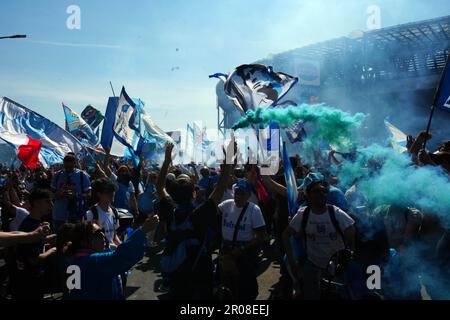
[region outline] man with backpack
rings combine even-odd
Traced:
[[[293,274],[302,285],[303,295],[306,300],[319,300],[321,296],[321,279],[331,257],[340,250],[347,249],[353,249],[354,238],[355,234],[354,221],[349,215],[337,207],[327,204],[328,185],[320,174],[311,173],[305,178],[302,187],[306,190],[307,206],[301,208],[293,218],[283,234],[283,240],[285,247],[289,265]],[[295,259],[292,245],[290,241],[291,237],[299,238],[301,250],[299,261]]]
[[[76,158],[72,153],[65,156],[63,163],[63,169],[55,173],[51,185],[53,192],[55,192],[55,199],[52,216],[53,220],[53,231],[57,232],[62,225],[67,222],[80,222],[85,212],[86,198],[87,200],[90,190],[90,182],[88,174],[76,168]]]
[[[229,286],[234,297],[240,300],[255,300],[258,294],[257,272],[258,256],[262,244],[269,243],[269,238],[266,231],[266,226],[264,218],[260,208],[249,200],[252,191],[252,187],[246,179],[241,179],[236,183],[234,191],[234,199],[227,200],[223,202],[218,206],[222,221],[221,226],[222,239],[221,254],[219,259],[220,270],[222,282],[228,282],[223,284]]]
[[[119,215],[117,209],[111,206],[117,189],[116,185],[109,179],[103,178],[93,181],[93,190],[99,202],[93,206],[86,212],[86,221],[92,221],[102,228],[106,238],[111,248],[115,248],[122,243],[121,242],[116,231],[119,227]]]

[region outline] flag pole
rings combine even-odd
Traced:
[[[431,125],[432,120],[434,113],[435,108],[435,104],[433,102],[433,106],[432,104],[430,114],[426,130],[426,137],[428,137]],[[423,149],[426,149],[427,140],[426,138],[423,145]]]
[[[113,95],[113,97],[116,97],[113,86],[111,80],[110,83],[109,81],[110,85]]]
[[[426,136],[427,138],[431,127],[431,125],[432,120],[434,113],[434,109],[435,111],[437,101],[440,91],[442,81],[444,78],[448,66],[450,55],[448,55],[446,61],[446,63],[440,77],[436,91],[434,96],[433,103],[432,108],[431,106],[430,114],[426,130]],[[426,149],[427,140],[426,138],[423,145],[423,149]]]

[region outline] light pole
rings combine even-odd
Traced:
[[[28,36],[24,35],[14,35],[12,36],[6,36],[0,37],[0,41],[2,39],[12,39],[25,38]]]

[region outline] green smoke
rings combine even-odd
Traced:
[[[247,128],[253,125],[267,126],[272,121],[277,123],[281,126],[286,127],[291,125],[301,120],[307,123],[313,124],[315,128],[312,133],[308,132],[308,141],[314,144],[318,143],[322,138],[330,144],[338,147],[347,148],[351,143],[353,136],[353,130],[359,127],[365,117],[361,112],[353,115],[338,109],[327,107],[322,104],[316,105],[308,105],[304,104],[300,106],[292,106],[285,108],[271,108],[269,109],[259,108],[255,111],[248,111],[246,115],[235,124],[232,129],[236,130],[243,128]]]
[[[356,162],[345,161],[339,170],[338,177],[343,184],[348,186],[358,179],[358,191],[363,193],[370,203],[375,206],[387,204],[393,204],[401,206],[411,206],[427,212],[437,214],[447,226],[450,226],[450,183],[447,175],[441,168],[429,166],[419,167],[415,166],[407,155],[398,153],[392,149],[376,145],[372,145],[359,150],[359,155]]]

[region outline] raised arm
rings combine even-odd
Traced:
[[[166,178],[170,164],[172,161],[172,151],[174,146],[171,142],[166,145],[165,157],[156,185],[156,194],[159,199],[162,199],[168,196],[169,196],[166,190],[165,191],[165,186]]]
[[[110,165],[110,149],[105,149],[106,153],[104,161],[104,167],[103,165],[104,173],[105,173],[107,177],[111,177],[112,173],[112,171]]]
[[[227,161],[225,160],[225,164],[222,166],[222,170],[219,178],[214,189],[209,197],[215,204],[217,206],[220,202],[226,189],[229,176],[230,176],[234,166],[234,162],[233,164],[226,163]],[[233,137],[232,139],[227,147],[227,150],[225,154],[225,158],[226,160],[227,156],[226,155],[235,154],[235,150],[237,153],[237,146]],[[237,154],[236,157],[237,160]]]
[[[285,197],[287,197],[287,188],[284,186],[274,181],[270,176],[266,175],[261,175],[262,181],[263,183],[270,191]]]

